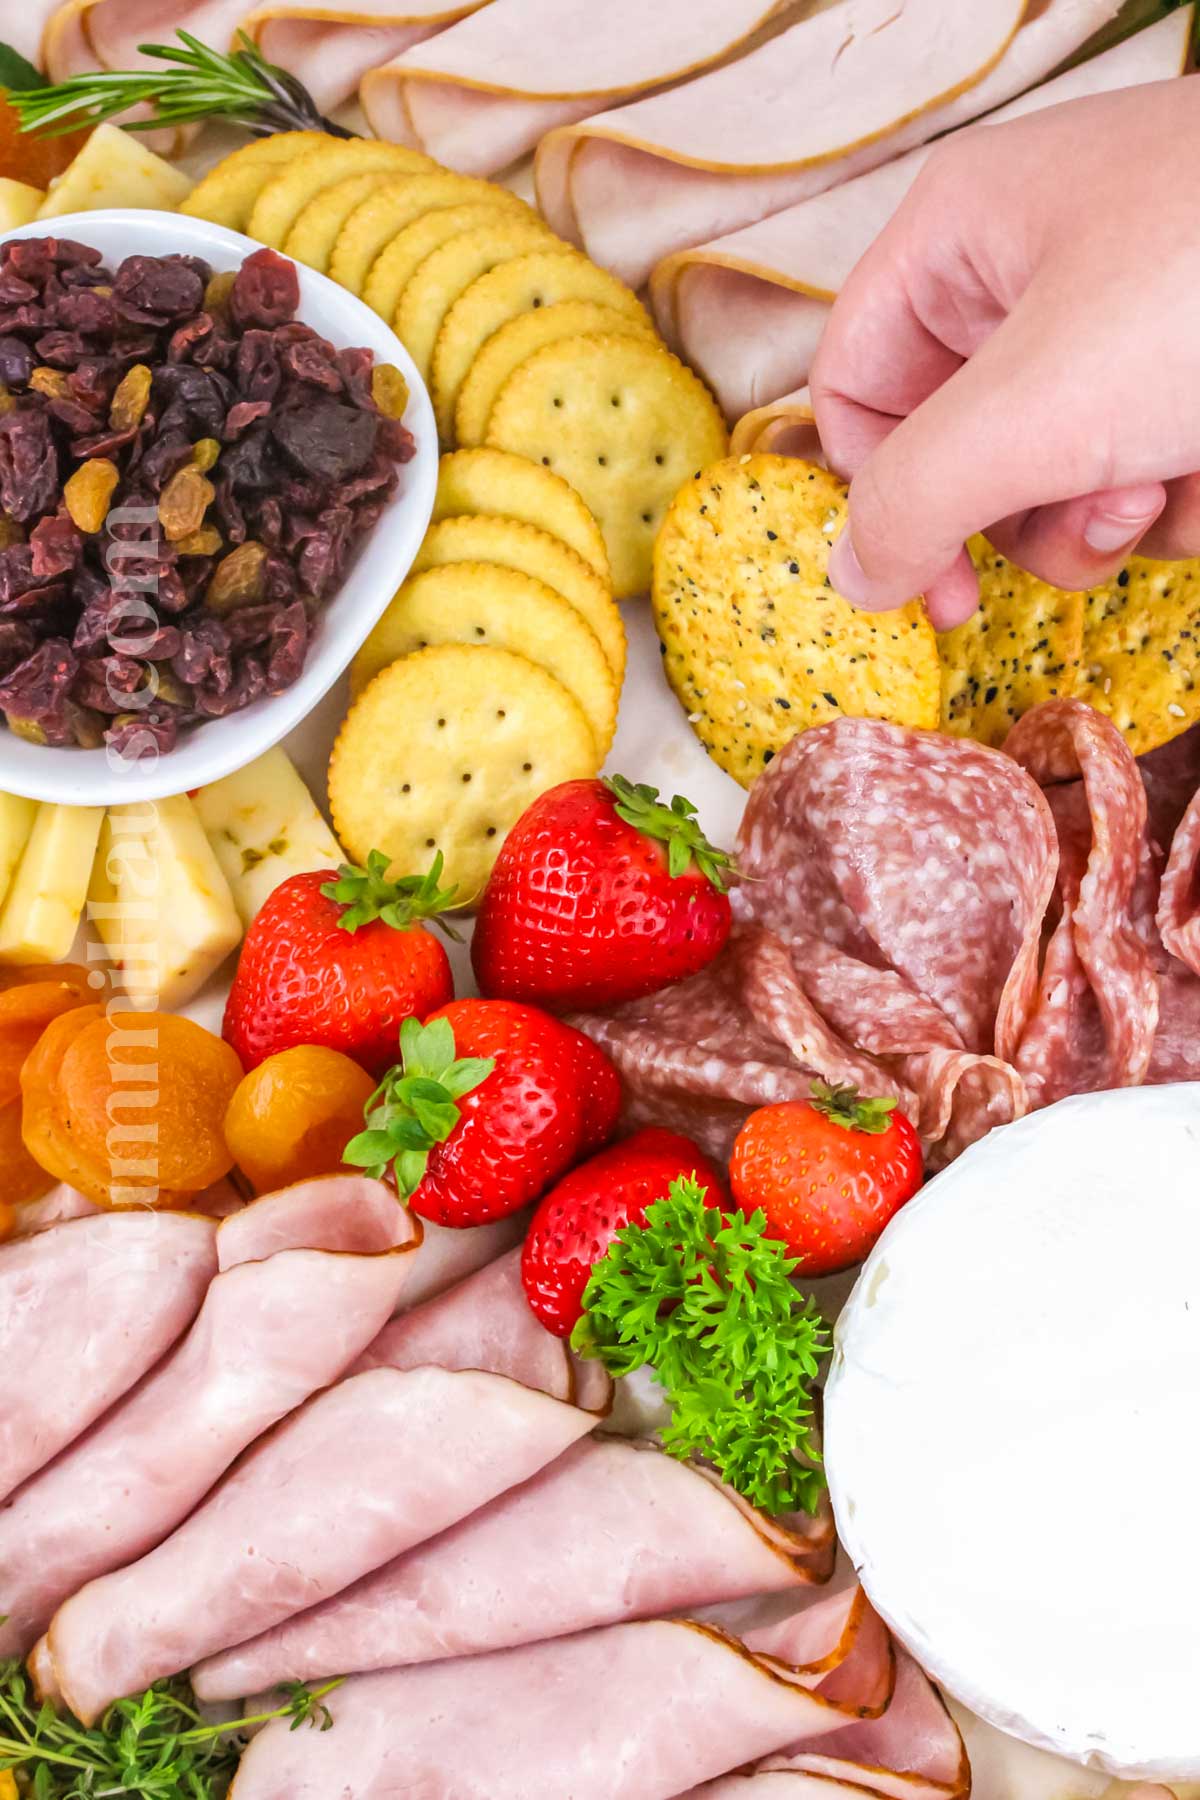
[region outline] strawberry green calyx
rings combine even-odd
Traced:
[[[453,1030],[448,1020],[438,1019],[425,1026],[412,1016],[400,1028],[401,1063],[389,1070],[364,1108],[366,1128],[347,1144],[343,1160],[379,1180],[392,1168],[400,1195],[407,1199],[415,1192],[424,1176],[430,1150],[450,1137],[462,1117],[456,1102],[480,1086],[495,1068],[494,1058],[456,1058]]]
[[[861,1097],[855,1086],[834,1087],[821,1082],[813,1082],[809,1098],[810,1104],[832,1122],[847,1130],[856,1130],[872,1135],[880,1135],[887,1131],[898,1103],[896,1098]]]
[[[695,817],[696,807],[683,796],[675,796],[668,805],[660,801],[658,789],[646,784],[633,784],[620,775],[604,778],[603,784],[614,797],[616,815],[647,837],[667,845],[669,874],[673,879],[685,874],[693,862],[718,892],[725,892],[732,866],[730,855],[709,843]]]
[[[439,889],[444,857],[438,852],[428,873],[389,879],[389,860],[384,852],[372,850],[364,867],[347,864],[338,865],[337,880],[322,885],[321,894],[345,907],[337,924],[352,934],[364,925],[379,920],[400,931],[426,920],[435,921],[451,938],[457,935],[437,917],[455,899],[456,889]]]

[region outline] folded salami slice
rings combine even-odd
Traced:
[[[215,1225],[190,1214],[138,1211],[102,1213],[72,1220],[0,1248],[0,1359],[6,1396],[0,1419],[0,1498],[7,1496],[73,1440],[134,1385],[185,1332],[199,1308],[216,1267]],[[0,1614],[8,1609],[0,1593]]]
[[[725,234],[826,190],[1006,101],[1047,72],[1039,21],[1046,8],[1027,8],[1023,0],[985,0],[947,10],[942,0],[846,0],[795,24],[763,47],[693,82],[548,133],[538,148],[536,170],[539,203],[554,229],[584,246],[592,257],[638,287],[664,256]],[[1028,11],[1034,13],[1027,28],[1017,29]],[[1078,10],[1082,0],[1063,0]]]
[[[266,0],[241,18],[241,26],[268,59],[300,78],[322,110],[334,108],[354,94],[365,75],[389,66],[392,60],[485,5],[490,0],[348,0],[343,6],[320,0]]]
[[[1006,741],[1006,751],[1043,782],[1083,778],[1053,800],[1060,852],[1058,882],[1059,918],[1046,949],[1037,1007],[1021,1037],[1014,1061],[1040,1105],[1070,1094],[1140,1084],[1149,1069],[1158,1018],[1158,982],[1150,930],[1156,874],[1146,830],[1148,802],[1136,762],[1115,725],[1079,701],[1061,700],[1045,703],[1018,722]]]
[[[355,1676],[330,1696],[333,1731],[293,1733],[275,1723],[253,1738],[232,1789],[233,1800],[324,1800],[344,1788],[360,1800],[416,1792],[430,1800],[661,1800],[800,1738],[818,1738],[855,1718],[879,1713],[890,1699],[894,1667],[888,1637],[859,1590],[820,1601],[781,1625],[737,1639],[714,1627],[683,1621],[630,1623],[476,1658]]]
[[[191,1511],[244,1448],[314,1392],[340,1377],[394,1309],[420,1238],[419,1225],[385,1185],[351,1176],[315,1181],[259,1200],[222,1224],[217,1233],[219,1272],[187,1336],[131,1393],[23,1488],[0,1513],[0,1654],[25,1653],[48,1624],[56,1608],[87,1581],[123,1566],[161,1542]]]
[[[798,390],[806,381],[833,300],[853,268],[903,200],[932,152],[925,146],[739,230],[664,259],[654,271],[650,291],[659,326],[668,340],[710,383],[731,420]],[[987,115],[989,126],[1071,100],[1179,75],[1186,63],[1190,34],[1189,20],[1176,14]],[[1054,0],[1018,34],[1029,80],[1039,80],[1059,64],[1114,13],[1111,0]]]
[[[688,0],[688,4],[648,8],[639,0],[610,0],[601,8],[591,0],[503,0],[499,8],[476,15],[365,76],[362,103],[376,135],[410,143],[460,172],[488,176],[528,153],[550,128],[572,123],[629,98],[684,80],[741,52],[765,33],[772,18],[797,11],[798,0]]]
[[[43,1690],[58,1692],[77,1716],[91,1723],[111,1701],[228,1648],[335,1594],[370,1571],[443,1530],[544,1467],[592,1428],[595,1416],[508,1379],[473,1371],[379,1368],[347,1379],[309,1400],[253,1447],[175,1534],[134,1564],[93,1581],[60,1608],[51,1622],[38,1672]]]
[[[1156,922],[1165,948],[1200,977],[1200,795],[1199,791],[1193,798],[1174,835],[1167,863],[1162,878]]]
[[[595,1437],[579,1443],[533,1480],[501,1497],[445,1534],[376,1571],[331,1600],[197,1667],[192,1677],[197,1694],[205,1700],[242,1698],[290,1680],[301,1680],[478,1654],[604,1625],[804,1586],[829,1578],[834,1549],[831,1517],[771,1521],[714,1478],[639,1441]]]

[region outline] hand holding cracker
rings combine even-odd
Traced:
[[[1200,337],[1193,324],[1200,259],[1185,173],[1200,157],[1200,88],[1183,80],[1085,100],[1009,124],[958,133],[935,152],[905,203],[841,290],[812,375],[817,422],[831,463],[851,478],[850,530],[837,547],[829,571],[839,591],[862,606],[883,609],[923,591],[934,625],[944,629],[967,620],[977,603],[977,578],[963,544],[981,529],[1008,558],[1067,591],[1092,588],[1109,579],[1134,548],[1174,558],[1200,552]]]

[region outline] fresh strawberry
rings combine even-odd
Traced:
[[[533,802],[507,837],[482,896],[472,947],[473,966],[482,992],[562,1010],[604,1007],[644,996],[699,971],[718,954],[729,934],[732,913],[725,889],[730,858],[707,843],[694,817],[695,807],[680,797],[660,804],[657,790],[616,776],[606,780],[576,780],[553,788]]]
[[[427,875],[387,880],[388,858],[372,851],[365,869],[342,865],[335,881],[324,871],[293,876],[275,889],[254,919],[246,935],[226,1007],[223,1032],[248,1072],[274,1053],[300,1045],[317,1045],[342,1051],[378,1076],[395,1062],[400,1024],[411,1015],[424,1016],[454,996],[453,978],[445,949],[425,926],[453,897],[437,887],[443,862],[439,854]]]
[[[584,1107],[576,1082],[575,1047],[564,1043],[562,1025],[535,1009],[507,1002],[464,999],[447,1004],[421,1025],[416,1018],[406,1021],[400,1033],[401,1063],[389,1071],[367,1107],[366,1129],[347,1146],[344,1160],[381,1178],[391,1167],[398,1188],[419,1216],[450,1227],[472,1226],[505,1216],[539,1197],[576,1158],[584,1132]]]
[[[522,1279],[531,1309],[548,1331],[568,1337],[581,1316],[583,1293],[593,1268],[625,1225],[645,1223],[646,1208],[664,1197],[675,1178],[693,1175],[720,1203],[724,1199],[722,1178],[696,1145],[685,1136],[659,1128],[645,1128],[574,1169],[543,1198],[533,1216],[523,1252]]]
[[[613,1135],[617,1125],[622,1097],[620,1076],[609,1058],[587,1035],[559,1021],[569,1052],[574,1058],[573,1080],[580,1095],[583,1115],[583,1129],[578,1155],[590,1156],[603,1147]]]
[[[812,1099],[769,1106],[752,1113],[738,1135],[729,1166],[734,1199],[746,1212],[762,1209],[772,1234],[784,1240],[791,1255],[801,1258],[804,1278],[835,1273],[863,1261],[892,1217],[922,1184],[922,1151],[914,1127],[892,1099],[862,1099],[855,1089],[814,1084]]]

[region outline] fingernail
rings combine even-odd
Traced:
[[[1089,548],[1099,554],[1108,556],[1133,547],[1154,521],[1155,512],[1137,519],[1110,513],[1098,512],[1091,515],[1084,529],[1084,539]]]
[[[870,584],[856,554],[848,527],[846,527],[834,544],[830,553],[828,568],[829,579],[836,591],[853,604],[866,604],[871,598]]]

